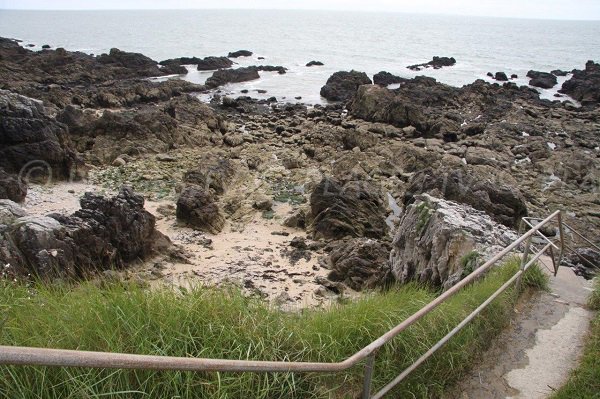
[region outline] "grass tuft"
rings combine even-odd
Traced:
[[[372,293],[358,301],[336,305],[327,310],[307,310],[297,313],[287,313],[274,309],[255,299],[244,297],[238,290],[197,288],[179,292],[166,289],[148,290],[124,283],[37,286],[29,287],[5,282],[0,283],[0,344],[160,355],[237,359],[337,362],[343,360],[405,319],[435,297],[435,293],[413,283],[381,293]],[[363,368],[357,367],[341,374],[327,375],[309,373],[301,374],[202,373],[1,366],[0,371],[0,398],[250,398],[329,398],[356,397],[362,384]],[[469,286],[381,349],[376,358],[374,387],[379,388],[387,383],[443,336],[509,278],[520,266],[517,258],[494,269],[484,278]],[[443,349],[414,372],[395,392],[392,397],[433,397],[459,378],[509,320],[517,295],[510,289],[461,332]],[[541,286],[540,278],[533,267],[524,281],[530,285]]]

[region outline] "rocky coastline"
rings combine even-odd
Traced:
[[[228,83],[259,79],[262,71],[287,72],[284,66],[260,65],[236,68],[234,59],[253,55],[249,50],[234,51],[227,56],[185,57],[157,62],[141,54],[113,49],[99,57],[63,49],[31,51],[13,40],[0,38],[0,264],[4,278],[78,279],[93,276],[141,280],[155,284],[234,284],[283,306],[312,306],[394,282],[418,281],[447,289],[474,266],[469,262],[516,238],[521,216],[544,216],[557,209],[565,209],[568,222],[597,242],[600,225],[600,65],[590,60],[583,70],[572,70],[560,91],[580,103],[542,100],[534,89],[509,82],[506,75],[494,75],[502,84],[479,80],[457,89],[422,75],[409,80],[383,71],[371,77],[360,71],[336,72],[324,85],[320,94],[331,102],[326,105],[286,104],[271,100],[214,96],[210,103],[202,103],[196,96]],[[148,78],[185,74],[187,65],[214,72],[203,86],[177,78],[155,81]],[[553,87],[563,71],[529,72],[532,86]],[[457,61],[450,57],[437,57],[419,68],[450,66]]]

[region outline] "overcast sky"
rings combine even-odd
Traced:
[[[501,1],[483,0],[321,0],[174,0],[165,1],[161,0],[43,0],[0,0],[0,9],[189,9],[193,8],[204,9],[220,9],[224,8],[247,9],[315,9],[369,11],[390,11],[397,12],[473,15],[529,18],[564,19],[585,19],[600,20],[600,0],[505,0]]]

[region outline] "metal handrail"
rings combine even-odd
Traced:
[[[427,358],[440,348],[456,333],[511,284],[515,281],[519,284],[522,273],[551,246],[547,245],[533,257],[531,261],[527,262],[532,235],[556,217],[562,229],[561,211],[555,211],[455,285],[430,302],[421,309],[368,345],[343,361],[330,363],[318,362],[258,361],[175,357],[98,352],[11,346],[0,346],[0,365],[24,365],[124,369],[196,371],[249,372],[337,372],[347,370],[367,358],[362,398],[380,398],[391,389]],[[371,397],[371,382],[376,351],[407,328],[421,319],[458,292],[462,288],[472,282],[494,265],[506,255],[522,244],[526,242],[521,268],[515,275],[478,308],[466,318],[452,331],[380,392]],[[561,256],[564,248],[561,244]]]

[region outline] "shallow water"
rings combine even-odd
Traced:
[[[235,94],[246,88],[253,97],[302,98],[301,102],[320,103],[319,89],[334,71],[355,69],[371,74],[384,70],[407,78],[424,74],[457,87],[485,77],[487,72],[505,71],[508,75],[515,73],[519,75],[518,84],[527,84],[525,74],[529,69],[542,70],[582,68],[588,59],[600,60],[600,21],[563,21],[424,15],[388,13],[318,11],[201,10],[137,11],[0,11],[0,36],[19,38],[40,48],[42,44],[97,54],[108,51],[112,47],[143,53],[157,60],[182,56],[226,55],[230,51],[247,48],[255,53],[253,57],[236,59],[242,65],[282,65],[290,69],[286,75],[262,72],[260,80],[224,87],[225,91]],[[430,60],[435,55],[456,57],[456,66],[437,70],[409,71],[406,66]],[[202,84],[210,72],[191,71],[187,79]],[[304,67],[312,59],[326,63],[323,67]],[[544,93],[544,97],[553,98],[554,91]],[[255,93],[259,89],[267,90],[266,94]]]

